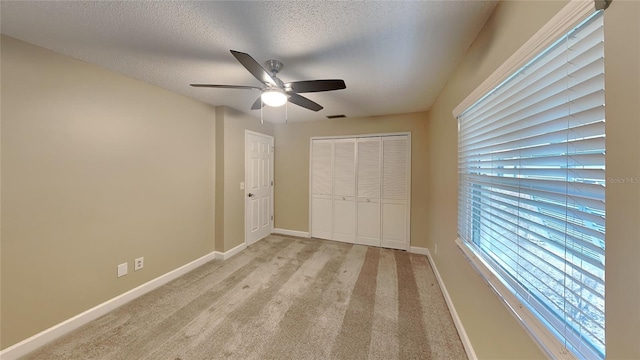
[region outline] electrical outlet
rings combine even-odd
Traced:
[[[117,267],[117,277],[121,277],[127,275],[128,271],[128,263],[122,263],[124,264],[119,264]]]
[[[134,261],[134,271],[136,271],[141,270],[144,266],[144,257],[139,257],[141,258],[136,258]]]

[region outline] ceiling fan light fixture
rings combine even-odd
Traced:
[[[262,102],[267,105],[273,107],[278,107],[283,105],[287,102],[287,98],[286,94],[282,91],[278,89],[268,89],[270,90],[263,91],[261,95]]]

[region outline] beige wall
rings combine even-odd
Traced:
[[[227,251],[245,242],[244,212],[245,196],[245,190],[240,189],[240,182],[244,182],[245,164],[244,150],[245,140],[245,129],[267,135],[274,136],[274,124],[266,122],[263,124],[257,119],[235,110],[225,107],[219,107],[217,114],[217,130],[222,130],[217,133],[217,145],[223,148],[223,155],[218,159],[223,161],[223,173],[217,173],[217,184],[222,184],[216,191],[217,204],[216,209],[216,223],[222,224],[223,230],[216,235],[216,250],[221,251]],[[222,201],[218,200],[223,197]]]
[[[2,164],[1,315],[2,349],[208,253],[214,251],[213,190],[213,164],[214,108],[187,98],[58,54],[3,36],[1,42],[2,109],[1,158]],[[130,274],[116,278],[116,265],[128,261]],[[133,258],[145,256],[145,269],[133,273]]]
[[[622,183],[618,181],[608,181],[606,191],[606,294],[605,298],[606,314],[606,342],[608,359],[640,359],[640,141],[640,1],[614,1],[605,14],[605,90],[607,152],[606,159],[606,171],[607,179],[625,179]]]
[[[317,136],[334,136],[402,132],[411,132],[412,158],[411,246],[419,246],[426,247],[426,231],[424,220],[427,216],[426,208],[427,184],[429,180],[427,154],[428,141],[426,113],[414,113],[410,114],[395,115],[361,118],[352,118],[293,123],[276,125],[275,172],[275,228],[309,232],[309,160],[310,138]]]
[[[563,1],[509,1],[500,3],[439,96],[429,113],[429,140],[430,174],[427,223],[428,233],[428,245],[478,356],[484,359],[542,358],[543,355],[484,282],[469,265],[455,245],[457,201],[456,156],[456,122],[450,111],[567,3]],[[640,179],[640,149],[638,145],[640,112],[638,106],[640,95],[640,10],[638,1],[614,1],[605,14],[607,147],[607,177],[631,178]],[[640,285],[639,248],[640,230],[640,184],[630,183],[607,186],[606,334],[608,359],[640,359]]]

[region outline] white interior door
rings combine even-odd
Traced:
[[[271,234],[273,226],[272,206],[273,172],[273,147],[274,141],[273,137],[247,131],[245,134],[245,242],[248,245]]]
[[[379,137],[373,137],[371,138],[361,138],[357,139],[357,205],[357,243],[360,244],[374,246],[381,246],[380,200],[381,146],[381,141]]]

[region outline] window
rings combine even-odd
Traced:
[[[535,324],[523,317],[524,325],[534,334],[539,326],[559,340],[560,344],[578,358],[605,358],[604,308],[605,222],[605,140],[603,16],[601,11],[592,15],[458,115],[459,192],[458,197],[458,234],[464,249],[489,270],[488,281],[498,280],[511,298],[516,300],[511,306],[525,308]]]

